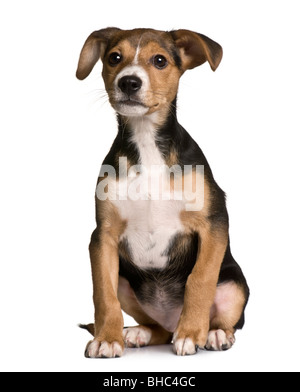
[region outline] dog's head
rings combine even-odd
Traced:
[[[103,65],[103,77],[111,105],[119,114],[129,117],[150,114],[164,108],[168,108],[176,96],[180,76],[187,70],[198,66],[208,61],[214,72],[222,59],[222,50],[221,46],[206,36],[187,30],[176,30],[168,32],[147,29],[121,30],[117,28],[106,28],[92,33],[87,39],[81,51],[76,75],[78,79],[83,80],[89,75],[97,61],[101,58]]]

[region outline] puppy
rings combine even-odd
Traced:
[[[220,45],[204,35],[187,30],[177,30],[168,32],[145,29],[123,30],[116,28],[106,28],[92,33],[87,39],[81,51],[76,75],[81,81],[88,76],[99,59],[103,62],[103,78],[110,103],[117,113],[118,133],[100,171],[96,193],[96,216],[97,226],[91,237],[90,247],[95,313],[94,324],[83,326],[95,336],[88,344],[84,355],[90,358],[122,356],[125,346],[132,347],[172,343],[177,355],[194,355],[198,349],[227,350],[235,343],[235,330],[243,327],[245,308],[248,300],[249,290],[243,273],[231,254],[228,231],[228,218],[224,193],[217,184],[207,161],[198,145],[177,121],[176,102],[179,80],[184,72],[208,62],[212,70],[216,70],[222,60],[222,49]],[[139,326],[124,329],[122,310],[134,318]]]

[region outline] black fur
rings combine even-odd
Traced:
[[[198,249],[198,235],[195,233],[190,235],[179,234],[174,237],[165,253],[168,258],[167,266],[163,269],[151,268],[151,264],[148,269],[141,269],[133,264],[128,256],[131,250],[126,249],[127,257],[122,255],[124,252],[124,247],[128,246],[125,240],[121,242],[119,247],[120,251],[120,275],[124,277],[128,280],[138,299],[142,303],[153,303],[156,297],[156,292],[163,291],[167,307],[183,304],[183,300],[186,281],[192,270],[196,261]],[[183,250],[181,247],[182,241],[184,241],[185,247]]]

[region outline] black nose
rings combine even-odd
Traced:
[[[118,83],[118,87],[122,90],[121,91],[125,93],[129,96],[134,94],[141,88],[142,84],[142,80],[136,76],[132,75],[128,75],[121,78]]]

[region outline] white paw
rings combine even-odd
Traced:
[[[182,356],[188,355],[192,355],[196,353],[196,347],[192,339],[191,338],[187,338],[185,339],[175,339],[173,345],[173,349],[175,353],[176,354]]]
[[[126,347],[132,348],[135,347],[141,347],[145,346],[149,344],[152,336],[152,333],[150,329],[141,327],[134,327],[130,328],[125,328],[123,331],[123,337]]]
[[[219,329],[220,330],[213,330],[209,331],[208,336],[207,342],[205,347],[208,351],[209,350],[221,351],[230,349],[233,345],[235,341],[235,339],[234,335],[230,334],[227,336],[225,332],[223,330]]]
[[[119,343],[117,342],[109,343],[105,341],[101,342],[100,342],[96,339],[88,343],[85,353],[86,358],[112,358],[121,357],[123,354],[123,349]]]

